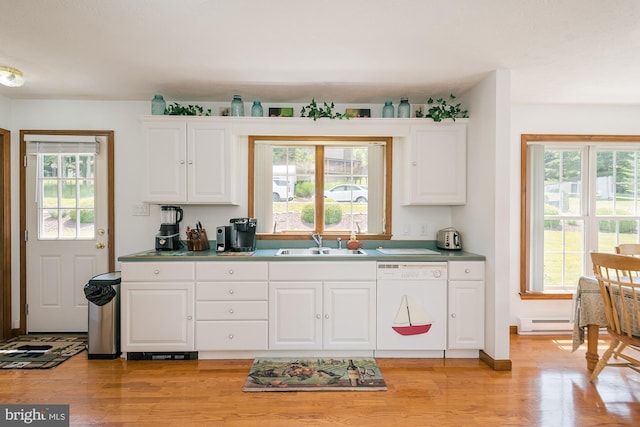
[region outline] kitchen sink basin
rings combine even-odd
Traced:
[[[361,249],[352,250],[348,249],[343,249],[319,247],[315,247],[313,248],[284,248],[280,249],[276,252],[276,256],[350,256],[367,255],[367,253]]]

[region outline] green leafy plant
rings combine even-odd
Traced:
[[[342,210],[340,206],[336,204],[326,204],[325,207],[325,225],[337,224],[342,221]],[[315,217],[315,204],[308,204],[303,207],[301,213],[301,217],[302,221],[306,223],[313,224]],[[325,199],[326,202],[332,199]]]
[[[314,98],[310,104],[302,107],[300,114],[301,117],[306,117],[313,118],[314,122],[319,118],[342,119],[350,119],[346,114],[334,112],[335,105],[332,101],[330,105],[325,102],[323,106],[318,106]]]
[[[427,110],[424,117],[431,118],[436,122],[440,122],[444,119],[452,118],[454,121],[458,118],[468,118],[468,110],[463,110],[460,102],[454,105],[453,102],[456,98],[453,94],[450,94],[449,100],[442,98],[434,99],[430,97],[427,101]]]
[[[206,110],[202,107],[198,105],[193,105],[183,106],[177,103],[173,103],[166,107],[164,114],[166,115],[170,115],[207,116],[211,116],[211,109]]]

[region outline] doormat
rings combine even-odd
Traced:
[[[11,339],[5,342],[0,344],[0,369],[47,369],[52,368],[58,365],[86,349],[86,343],[87,339],[86,335],[69,334],[59,335],[51,335],[26,335]]]
[[[294,391],[386,391],[387,387],[375,360],[371,358],[259,358],[254,361],[242,390],[246,392]]]

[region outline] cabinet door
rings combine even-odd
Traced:
[[[278,349],[309,350],[322,348],[322,282],[270,282],[269,287],[269,348],[273,350]]]
[[[466,203],[466,124],[437,124],[412,127],[409,149],[406,155],[405,166],[408,173],[406,187],[408,191],[405,205],[460,205]]]
[[[186,140],[186,121],[170,121],[156,121],[143,123],[144,145],[144,153],[140,164],[145,166],[141,171],[144,187],[143,201],[157,203],[181,203],[187,201],[186,163],[187,159]]]
[[[484,346],[484,308],[485,304],[484,289],[484,282],[480,281],[450,281],[449,284],[448,312],[449,316],[448,323],[448,349],[482,349]]]
[[[194,322],[193,318],[194,306],[193,291],[194,287],[193,283],[170,283],[172,284],[123,282],[122,287],[122,301],[121,314],[123,351],[127,352],[194,351]]]
[[[188,202],[193,203],[235,203],[234,184],[236,180],[231,175],[232,171],[238,169],[233,167],[234,156],[232,143],[227,125],[221,123],[191,122],[187,126],[187,176]]]
[[[375,349],[376,343],[376,282],[324,282],[323,324],[323,339],[324,349],[348,350],[369,349]]]

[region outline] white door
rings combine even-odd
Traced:
[[[322,282],[270,282],[269,287],[269,349],[307,350],[322,349],[322,344],[322,319],[321,313],[322,307]]]
[[[27,332],[86,332],[88,328],[88,303],[82,289],[91,277],[108,271],[109,260],[108,241],[108,203],[107,138],[101,138],[101,143],[29,142],[26,177],[26,208],[27,230],[26,254],[27,286]]]

